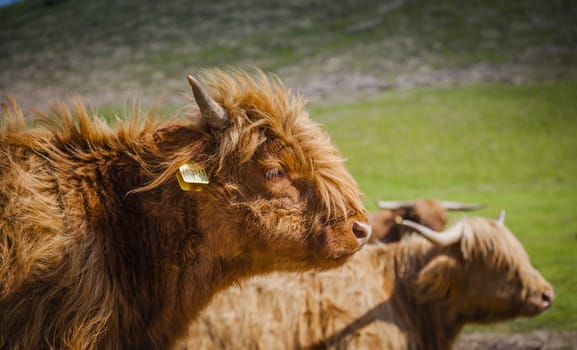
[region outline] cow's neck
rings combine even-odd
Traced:
[[[146,183],[146,170],[124,152],[115,153],[110,152],[104,157],[96,154],[91,160],[89,156],[68,174],[62,174],[63,197],[69,216],[83,221],[82,226],[88,242],[83,249],[99,251],[100,265],[110,284],[102,289],[102,293],[109,293],[119,300],[109,323],[111,329],[117,329],[119,336],[129,340],[128,332],[145,327],[163,334],[158,339],[164,339],[168,343],[155,345],[162,348],[186,330],[188,324],[208,303],[215,292],[226,287],[243,276],[247,262],[239,258],[227,259],[225,254],[215,254],[216,246],[211,246],[207,234],[197,225],[196,208],[203,195],[183,192],[174,178],[152,190],[135,193],[127,192]]]
[[[220,236],[197,225],[195,218],[191,215],[181,216],[177,212],[167,213],[159,208],[157,212],[163,212],[163,218],[157,218],[152,214],[148,221],[151,229],[146,231],[145,236],[149,236],[148,242],[159,242],[157,246],[148,246],[142,250],[148,252],[149,256],[143,257],[148,260],[143,264],[148,271],[150,278],[135,285],[137,288],[148,283],[151,288],[162,288],[153,292],[157,298],[152,300],[147,300],[149,308],[155,312],[156,318],[149,321],[153,327],[169,330],[170,338],[175,339],[185,334],[189,324],[210,301],[216,292],[225,288],[244,277],[249,272],[250,264],[247,256],[240,254],[235,256],[219,250],[218,243],[213,241],[210,236]],[[194,196],[186,196],[182,200],[185,207],[195,206]],[[165,232],[158,224],[168,222],[175,222],[174,228],[164,226]],[[163,307],[155,309],[159,303]],[[160,235],[155,231],[161,231]]]
[[[443,350],[450,349],[455,339],[461,330],[464,324],[452,310],[449,305],[437,302],[423,303],[415,299],[417,286],[415,282],[418,274],[432,257],[438,255],[438,248],[423,240],[422,244],[407,244],[399,243],[395,261],[396,277],[395,288],[392,293],[392,304],[396,314],[400,318],[399,323],[403,325],[405,331],[407,344],[409,349],[436,350]],[[411,336],[415,331],[417,336]]]

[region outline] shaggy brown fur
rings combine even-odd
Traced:
[[[61,104],[52,109],[57,118],[41,114],[37,119],[40,126],[29,130],[18,106],[11,100],[5,110],[4,129],[0,134],[0,349],[165,349],[186,330],[189,323],[217,292],[245,277],[277,270],[290,271],[338,267],[367,240],[353,228],[366,218],[358,188],[326,134],[308,118],[302,98],[293,95],[277,80],[257,71],[253,76],[237,70],[228,71],[205,71],[205,81],[213,90],[212,98],[228,112],[231,126],[221,131],[209,127],[198,110],[192,106],[187,120],[155,121],[152,114],[143,119],[135,113],[114,128],[89,113],[80,101],[72,101],[72,110]],[[196,191],[181,191],[175,176],[179,166],[191,160],[205,168],[211,183]]]
[[[519,316],[533,316],[547,308],[553,300],[552,288],[532,266],[522,246],[505,226],[495,221],[477,217],[464,219],[456,224],[463,233],[460,243],[445,247],[436,246],[417,234],[406,235],[397,243],[369,245],[342,267],[331,271],[306,273],[301,275],[277,274],[248,281],[217,296],[190,329],[190,339],[180,344],[177,349],[399,349],[448,350],[466,322],[492,322]]]

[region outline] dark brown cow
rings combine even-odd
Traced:
[[[156,121],[135,116],[113,128],[89,114],[81,103],[74,100],[72,112],[64,104],[53,108],[56,118],[39,115],[40,128],[25,129],[25,117],[13,101],[5,109],[4,129],[0,134],[0,349],[164,349],[185,332],[189,323],[217,292],[246,277],[276,270],[288,271],[332,268],[342,264],[368,240],[370,232],[358,187],[344,167],[342,159],[320,127],[308,118],[302,97],[291,95],[278,80],[259,72],[250,75],[238,70],[205,72],[205,83],[213,89],[210,95],[195,79],[189,77],[198,109],[193,106],[186,120]]]
[[[550,307],[554,298],[552,287],[531,264],[523,247],[502,221],[477,217],[463,218],[444,233],[433,232],[422,225],[405,222],[423,232],[429,239],[413,233],[404,235],[400,241],[386,244],[378,243],[367,246],[342,267],[324,272],[310,272],[299,275],[278,273],[248,281],[217,296],[191,327],[189,340],[180,344],[176,349],[214,350],[219,349],[337,349],[448,350],[465,324],[494,322],[520,316],[534,316]]]
[[[457,202],[436,200],[437,199],[421,199],[413,201],[377,201],[376,205],[381,209],[370,214],[369,219],[372,229],[372,240],[384,242],[393,242],[399,240],[402,232],[406,229],[398,223],[398,218],[409,220],[416,222],[438,231],[443,230],[447,224],[448,216],[448,211],[469,211],[481,209],[485,206],[481,204],[466,204]]]

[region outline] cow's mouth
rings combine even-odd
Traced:
[[[533,293],[530,298],[526,302],[523,314],[527,316],[533,316],[543,312],[551,307],[553,303],[554,299],[554,292],[551,290],[545,290],[547,291]]]
[[[362,248],[368,241],[371,235],[371,228],[369,224],[358,220],[350,219],[334,225],[325,225],[318,236],[320,245],[319,255],[327,260],[332,260],[336,263],[342,262]]]

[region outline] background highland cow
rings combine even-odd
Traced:
[[[408,229],[399,222],[399,218],[410,220],[438,231],[443,230],[447,224],[449,211],[468,211],[481,209],[484,205],[474,204],[468,204],[456,202],[431,199],[421,199],[412,201],[377,201],[377,207],[380,209],[369,214],[369,219],[372,229],[372,240],[386,242],[399,241],[402,231]]]
[[[428,240],[415,233],[409,234],[396,243],[369,245],[341,268],[325,272],[312,272],[301,275],[280,274],[254,279],[220,294],[190,328],[190,339],[176,349],[378,349],[449,350],[465,324],[497,322],[520,316],[534,316],[549,308],[555,298],[552,287],[531,264],[522,246],[501,220],[497,221],[478,217],[469,217],[461,220],[449,229],[440,233],[418,224],[404,220],[404,224],[419,230]]]

